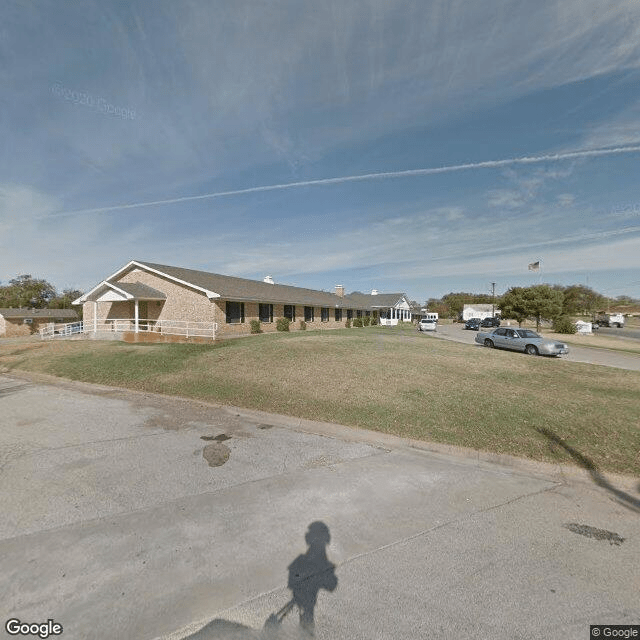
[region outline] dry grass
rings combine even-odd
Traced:
[[[552,432],[603,470],[640,475],[640,373],[552,359],[532,358],[516,353],[482,349],[438,339],[409,330],[378,327],[335,331],[261,335],[210,345],[132,345],[120,343],[66,342],[0,347],[0,366],[44,372],[73,379],[197,398],[308,418],[358,426],[403,436],[552,461],[572,462],[566,451],[541,433],[544,429]]]

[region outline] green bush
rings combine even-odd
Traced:
[[[363,325],[363,323],[362,318],[358,318],[356,317],[353,321],[353,326],[356,327],[362,327]]]
[[[576,326],[571,318],[565,315],[557,316],[553,321],[552,328],[554,332],[565,334],[575,334],[577,330]]]
[[[291,329],[289,329],[290,324],[290,320],[287,318],[282,317],[277,319],[276,326],[277,331],[287,332]]]
[[[259,320],[254,319],[250,321],[250,330],[252,334],[257,334],[262,333],[261,325]]]
[[[363,322],[363,326],[369,326],[371,322],[371,318],[368,316],[364,316],[366,317],[362,318]]]
[[[345,323],[345,328],[351,328],[351,320],[347,319]]]
[[[299,329],[302,330],[306,330],[307,328],[306,322],[304,320],[300,320],[299,323]]]

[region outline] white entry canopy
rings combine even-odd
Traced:
[[[72,304],[77,305],[89,301],[95,302],[110,301],[151,300],[166,300],[165,294],[147,285],[140,283],[112,283],[108,281],[103,281],[88,293],[75,300]]]

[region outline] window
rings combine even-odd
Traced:
[[[365,315],[366,317],[370,317],[370,311],[366,310],[368,311],[365,311]]]
[[[356,314],[357,318],[361,318],[362,316],[362,312],[361,310],[357,310]]]
[[[342,321],[342,309],[337,309],[337,307],[334,311],[334,315],[335,321]]]
[[[353,310],[351,309],[347,309],[347,318],[348,320],[352,320],[353,318]]]
[[[30,318],[24,318],[23,320],[23,324],[32,324],[33,320]]]
[[[305,322],[313,322],[314,320],[314,307],[309,306],[305,306],[304,309],[304,314]]]
[[[261,303],[259,305],[259,319],[261,323],[273,323],[273,304]]]
[[[244,323],[245,319],[244,308],[244,303],[234,302],[227,301],[226,304],[226,322],[229,324]]]
[[[322,308],[321,311],[321,321],[324,322],[328,322],[329,320],[329,309],[327,308]]]
[[[295,305],[284,305],[284,317],[289,319],[291,322],[295,321]]]

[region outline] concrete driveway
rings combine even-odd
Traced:
[[[631,370],[640,371],[640,355],[612,350],[597,348],[582,347],[571,344],[569,348],[569,354],[561,356],[563,360],[601,365]],[[475,341],[476,331],[465,330],[462,324],[438,325],[437,333],[423,334],[469,344],[482,348],[482,345],[476,345]],[[490,332],[494,329],[488,328],[481,331]],[[634,340],[635,345],[638,342]]]
[[[242,638],[301,637],[300,614],[305,627],[315,626],[316,639],[467,638],[589,638],[589,624],[639,624],[640,480],[605,479],[597,484],[549,466],[494,466],[478,456],[454,456],[420,450],[408,442],[367,431],[77,383],[41,383],[0,375],[0,514],[0,599],[3,617],[31,623],[52,620],[63,626],[62,639]]]

